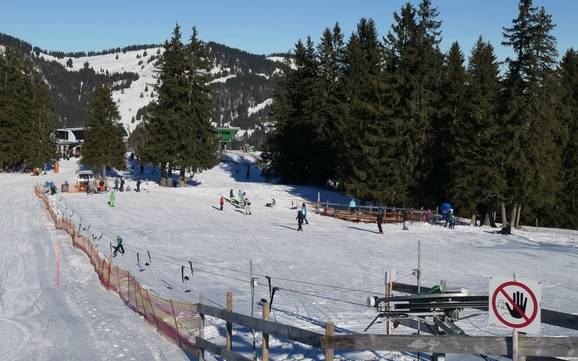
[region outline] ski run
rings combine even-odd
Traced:
[[[198,175],[184,188],[161,188],[153,181],[157,176],[147,167],[141,179],[141,192],[117,192],[114,209],[107,204],[109,197],[103,194],[57,193],[53,198],[73,211],[75,225],[81,223],[97,236],[104,235],[96,242],[100,251],[107,256],[117,234],[123,238],[126,252],[112,259],[115,264],[132,273],[149,291],[167,298],[195,303],[202,291],[208,304],[224,308],[226,291],[233,291],[235,312],[250,314],[249,264],[252,260],[257,279],[255,314],[260,315],[259,300],[269,295],[267,276],[271,277],[273,286],[277,287],[271,320],[322,333],[327,320],[335,322],[337,334],[361,333],[377,313],[365,305],[367,296],[384,294],[383,276],[386,269],[395,268],[398,282],[416,283],[412,272],[417,266],[417,241],[422,240],[422,284],[428,287],[446,279],[450,287],[459,287],[478,292],[487,292],[489,277],[519,275],[524,278],[542,281],[542,307],[572,313],[578,312],[575,296],[578,292],[578,232],[541,229],[515,230],[511,236],[497,235],[492,228],[459,226],[452,230],[429,224],[410,224],[409,231],[402,231],[400,224],[384,224],[384,235],[378,234],[376,224],[353,223],[318,215],[310,208],[302,232],[297,232],[296,207],[302,202],[316,200],[319,191],[322,201],[346,203],[350,198],[318,188],[267,183],[255,166],[256,156],[242,153],[230,153],[228,158],[215,167]],[[192,358],[162,337],[113,293],[102,288],[85,255],[73,247],[65,232],[56,231],[32,190],[35,184],[47,181],[75,183],[78,161],[61,161],[60,173],[33,177],[21,174],[0,174],[0,248],[0,354],[4,360],[185,360]],[[323,359],[321,351],[271,337],[271,359],[300,360]],[[413,360],[413,353],[365,352],[336,352],[338,360]],[[488,327],[487,314],[457,322],[470,335],[506,334],[510,331]],[[229,198],[231,189],[236,194],[242,189],[251,202],[251,216],[225,200],[224,211],[219,210],[219,197]],[[234,328],[234,349],[247,357],[251,356],[251,331]],[[223,343],[224,323],[209,319],[205,335],[214,343]],[[578,336],[578,332],[542,325],[542,334]],[[195,273],[183,282],[180,269],[190,261]],[[116,175],[125,177],[128,187],[136,188],[136,178],[128,171]],[[151,255],[150,266],[137,265],[137,252],[143,260],[148,250]],[[477,356],[449,355],[450,360],[480,360]],[[383,334],[384,325],[379,322],[368,331]],[[58,254],[61,258],[59,286],[56,278]],[[394,333],[409,334],[411,330],[400,327]],[[275,207],[265,207],[275,198]]]

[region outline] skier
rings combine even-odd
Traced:
[[[308,225],[309,224],[307,218],[307,207],[305,203],[303,203],[302,206],[303,219],[305,223],[306,224]]]
[[[111,191],[109,197],[109,201],[108,203],[110,207],[115,207],[115,200],[116,200],[114,191]]]
[[[244,198],[245,212],[246,215],[251,215],[251,208],[250,210],[251,202],[247,199],[249,198]]]
[[[456,221],[453,211],[453,209],[450,209],[449,222],[449,228],[454,230]]]
[[[117,253],[120,252],[122,254],[126,253],[125,252],[123,245],[123,239],[119,236],[121,235],[117,235],[116,238],[117,245],[114,247],[113,248],[113,257],[116,257]]]
[[[137,180],[136,185],[136,192],[140,192],[140,190],[141,180],[139,180],[141,179]]]
[[[117,178],[115,178],[114,183],[114,190],[117,191],[118,191],[119,183],[119,179]]]
[[[238,195],[239,202],[241,202],[244,198],[244,194],[239,188],[238,192],[237,196]]]
[[[298,222],[298,227],[297,231],[303,231],[302,225],[303,223],[304,218],[303,213],[301,208],[299,208],[297,213],[297,217],[296,218]]]
[[[451,229],[453,228],[452,222],[454,222],[453,209],[450,209],[446,214],[446,220],[444,226],[445,227],[447,227]]]
[[[408,214],[407,210],[403,210],[403,226],[402,230],[409,230],[406,224],[408,220]]]
[[[231,201],[234,197],[234,194],[233,189],[230,189],[230,199]]]
[[[223,211],[224,201],[224,196],[221,196],[219,201],[220,207],[220,211]]]
[[[350,212],[353,213],[355,211],[356,207],[356,203],[354,199],[352,198],[349,204]]]
[[[380,208],[377,214],[376,221],[378,228],[378,232],[379,234],[383,234],[382,225],[384,217],[384,213],[382,209]]]
[[[123,192],[124,190],[124,186],[125,182],[123,178],[121,178],[120,181],[120,192]]]

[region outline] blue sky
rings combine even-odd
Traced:
[[[193,24],[197,25],[202,40],[210,40],[258,54],[289,51],[297,39],[311,35],[316,42],[325,26],[332,26],[337,20],[346,34],[350,34],[361,17],[370,17],[374,19],[381,35],[385,35],[391,24],[393,12],[399,10],[405,0],[313,0],[267,1],[261,0],[231,1],[169,0],[162,1],[144,0],[103,0],[86,2],[67,0],[53,0],[4,1],[0,9],[0,31],[20,38],[44,49],[52,50],[75,51],[99,50],[135,44],[150,43],[160,43],[169,37],[176,21],[182,25],[184,35],[188,37]],[[502,27],[510,24],[517,11],[517,0],[433,0],[434,5],[440,9],[443,26],[443,48],[447,49],[452,41],[458,41],[467,54],[479,35],[493,43],[500,59],[511,53],[500,45]],[[575,21],[578,11],[578,0],[535,0],[535,4],[545,6],[557,25],[554,33],[558,40],[558,47],[561,53],[569,47],[578,48],[578,26]]]

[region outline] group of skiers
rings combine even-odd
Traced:
[[[247,196],[245,192],[239,189],[237,193],[237,197],[236,198],[233,189],[230,189],[229,196],[229,202],[233,205],[237,207],[241,207],[244,209],[245,215],[251,215],[251,203]],[[219,199],[219,211],[223,211],[225,200],[225,198],[222,194]]]

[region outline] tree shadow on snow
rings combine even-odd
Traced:
[[[374,234],[378,234],[378,232],[376,231],[366,229],[352,226],[347,226],[347,228],[349,228],[362,231],[368,232]]]
[[[231,160],[226,160],[222,159],[219,165],[222,169],[229,173],[233,179],[237,182],[242,183],[267,183],[267,181],[261,174],[262,170],[252,163],[242,163]]]

